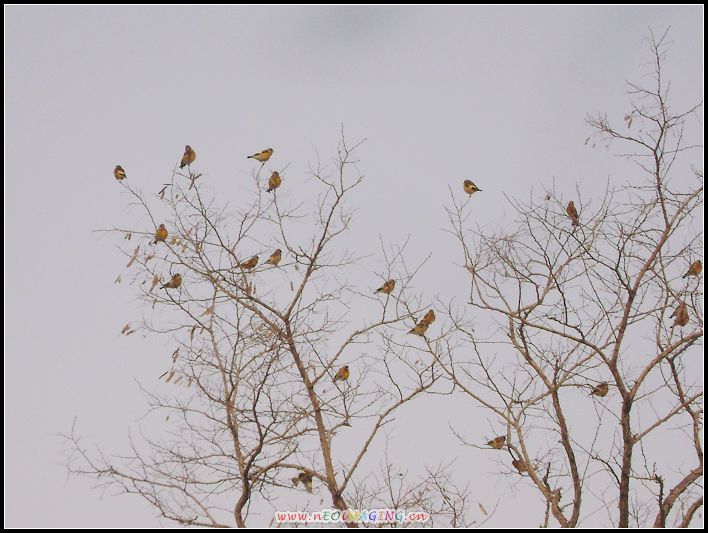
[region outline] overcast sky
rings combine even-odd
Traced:
[[[232,195],[252,167],[244,156],[268,146],[275,147],[279,165],[290,163],[289,176],[304,172],[317,151],[327,158],[334,155],[341,123],[350,140],[368,139],[359,154],[367,181],[356,197],[357,214],[350,244],[366,252],[377,252],[377,234],[392,243],[412,234],[412,256],[456,259],[458,251],[442,231],[449,184],[459,189],[462,179],[471,178],[483,189],[478,222],[495,227],[504,213],[503,193],[527,194],[531,187],[555,184],[560,191],[572,191],[578,181],[589,191],[599,190],[623,168],[606,152],[585,147],[585,114],[603,110],[618,123],[627,108],[624,80],[643,78],[649,56],[643,38],[651,27],[660,32],[670,25],[673,44],[666,67],[676,105],[685,107],[703,98],[703,7],[5,7],[5,525],[10,526],[158,526],[153,510],[140,499],[95,492],[88,480],[66,478],[55,433],[68,431],[77,416],[79,430],[114,451],[124,451],[128,427],[135,427],[145,407],[134,380],[149,381],[163,365],[153,355],[165,351],[166,340],[120,336],[122,325],[139,315],[133,289],[112,283],[125,264],[112,237],[92,231],[119,225],[130,217],[111,171],[121,163],[132,182],[150,190],[165,182],[187,143],[197,149],[199,166],[214,187]],[[488,462],[481,460],[468,468],[481,485],[472,494],[491,509],[498,497],[510,502],[491,524],[519,526],[524,489],[494,475]],[[440,448],[433,435],[449,435],[446,417],[433,417],[428,438],[420,439],[415,453],[435,455]],[[459,410],[473,423],[486,424],[467,405]],[[539,515],[536,508],[527,514],[536,526]],[[423,272],[432,285],[436,277],[433,269]]]

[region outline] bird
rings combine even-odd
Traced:
[[[165,242],[168,236],[168,230],[166,229],[164,224],[160,224],[155,233],[155,239],[153,243],[153,244],[157,244],[159,242]]]
[[[481,192],[482,190],[477,187],[471,180],[464,180],[463,185],[464,191],[470,195],[474,194],[476,192]]]
[[[698,260],[692,263],[687,271],[683,276],[684,280],[687,277],[692,276],[696,277],[701,273],[702,269],[702,261]]]
[[[519,473],[523,473],[528,471],[526,464],[523,459],[519,458],[520,459],[513,459],[512,461],[512,465],[516,468]]]
[[[272,266],[277,266],[281,260],[282,256],[282,252],[280,249],[276,249],[269,257],[266,261],[265,264],[274,265]]]
[[[258,161],[263,163],[269,160],[269,159],[273,153],[273,149],[272,148],[268,148],[264,150],[262,150],[262,151],[246,157],[248,158],[246,159],[251,158],[255,159]]]
[[[294,486],[297,486],[300,481],[305,488],[308,493],[312,493],[312,479],[313,479],[312,475],[305,472],[301,472],[297,476],[292,478],[292,482]]]
[[[573,226],[579,226],[579,218],[577,210],[573,201],[571,200],[568,204],[566,208],[566,212],[571,220]]]
[[[594,387],[590,393],[590,395],[601,397],[605,397],[608,393],[609,389],[609,386],[607,382],[602,382],[600,383]]]
[[[266,192],[271,192],[278,188],[281,184],[282,180],[278,172],[274,170],[269,179],[268,184],[268,189],[266,189]]]
[[[350,373],[348,366],[349,365],[344,365],[346,366],[341,367],[336,373],[333,379],[333,382],[340,381],[338,380],[345,381],[349,379]]]
[[[116,165],[115,169],[114,170],[114,176],[116,180],[121,181],[126,178],[126,174],[124,170],[120,165]]]
[[[412,328],[408,333],[414,334],[422,337],[426,332],[429,326],[429,324],[425,322],[421,321]]]
[[[180,165],[180,169],[186,166],[188,166],[195,161],[196,157],[196,152],[188,145],[186,145],[184,153]]]
[[[506,436],[498,436],[487,442],[487,445],[495,449],[502,449],[504,446],[506,442]]]
[[[436,316],[433,309],[430,309],[424,316],[421,320],[420,323],[425,323],[429,325],[433,323],[436,319]]]
[[[394,279],[389,279],[380,287],[374,292],[376,293],[374,294],[379,293],[389,294],[394,290],[396,282]]]
[[[259,259],[260,258],[256,255],[244,262],[238,263],[238,266],[245,270],[251,270],[255,268],[258,263]]]
[[[167,289],[175,289],[180,287],[182,282],[182,277],[178,272],[171,277],[170,281],[163,285],[162,284],[162,288]]]
[[[674,321],[672,327],[679,326],[683,327],[687,325],[689,321],[689,317],[688,313],[687,304],[681,301],[677,307],[670,316],[670,318],[674,318]]]

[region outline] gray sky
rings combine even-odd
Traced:
[[[5,522],[7,526],[157,526],[152,508],[138,499],[95,492],[87,480],[65,478],[55,432],[68,431],[76,415],[80,431],[117,452],[124,451],[128,427],[135,427],[145,408],[134,379],[147,382],[163,370],[167,339],[119,336],[122,325],[140,315],[130,286],[112,284],[125,263],[111,237],[91,230],[129,223],[131,216],[111,172],[120,163],[133,183],[157,192],[188,143],[197,150],[199,168],[228,201],[238,204],[252,166],[244,157],[269,145],[276,149],[277,165],[291,163],[287,176],[303,174],[317,149],[324,158],[333,156],[342,122],[349,140],[368,139],[359,154],[367,182],[354,198],[358,210],[350,243],[369,254],[378,251],[377,233],[394,243],[412,234],[411,256],[451,262],[459,257],[455,242],[441,232],[449,184],[458,189],[463,178],[472,178],[485,192],[479,203],[479,223],[493,227],[503,216],[503,192],[525,196],[531,188],[555,183],[560,191],[572,191],[577,180],[590,193],[628,169],[604,152],[584,146],[586,113],[602,110],[619,122],[626,109],[625,79],[641,80],[649,57],[642,39],[650,26],[661,32],[668,25],[674,42],[666,67],[676,105],[685,107],[702,98],[703,9],[699,7],[170,7],[14,7],[5,8]],[[486,457],[465,463],[461,464],[479,484],[472,494],[490,508],[502,496],[506,506],[491,525],[519,525],[519,516],[540,520],[537,510],[520,507],[527,491],[494,474]],[[416,457],[440,454],[442,438],[450,440],[446,417],[431,416],[428,437],[417,442]],[[454,294],[454,276],[441,283],[433,266],[422,273],[431,293]],[[484,416],[466,405],[440,405],[440,412],[465,416],[488,433]],[[396,435],[402,458],[409,433]],[[372,283],[372,275],[362,272],[362,284]]]

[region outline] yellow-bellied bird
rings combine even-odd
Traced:
[[[269,257],[266,261],[265,264],[276,266],[278,265],[282,258],[282,252],[280,249],[276,249]]]
[[[195,161],[196,157],[196,152],[188,145],[186,145],[184,153],[181,161],[180,168],[191,165]]]
[[[256,255],[244,262],[238,263],[238,266],[244,269],[245,270],[251,270],[255,268],[258,263],[259,259],[260,258]]]
[[[162,288],[167,289],[175,289],[180,287],[182,283],[182,277],[178,272],[171,277],[170,281],[163,285],[162,284]]]
[[[168,231],[165,226],[164,224],[160,224],[155,233],[155,239],[153,243],[153,244],[157,244],[159,242],[165,242],[168,236]]]
[[[519,473],[523,473],[528,471],[526,464],[523,459],[519,458],[520,459],[513,459],[512,461],[512,465],[516,468]]]
[[[670,316],[670,318],[674,318],[674,321],[672,327],[679,326],[683,327],[687,325],[689,321],[689,317],[687,305],[685,302],[680,302],[677,307]]]
[[[414,334],[419,336],[423,336],[427,331],[429,324],[422,321],[415,326],[415,327],[411,329],[408,333]]]
[[[433,323],[436,319],[436,316],[433,309],[430,309],[424,316],[421,320],[420,323],[425,323],[429,325]]]
[[[266,192],[271,192],[278,188],[281,185],[282,179],[277,171],[273,171],[269,179],[268,184],[268,189],[266,189]]]
[[[294,486],[297,486],[300,481],[305,488],[308,493],[312,493],[312,479],[313,481],[312,475],[305,472],[301,472],[297,476],[292,478],[292,482]]]
[[[471,180],[465,180],[463,183],[463,188],[466,193],[470,195],[474,194],[476,192],[481,192],[482,190],[477,187]]]
[[[699,276],[702,270],[702,261],[698,260],[692,263],[687,271],[683,276],[683,278],[690,277],[688,276],[692,276],[696,277]]]
[[[333,382],[340,381],[338,380],[345,381],[349,379],[350,373],[348,366],[349,365],[344,365],[346,366],[341,367],[336,373],[333,379]]]
[[[258,161],[263,163],[269,160],[269,159],[273,153],[273,149],[272,148],[268,148],[252,155],[246,157],[248,158],[252,158],[257,160]]]
[[[487,445],[495,449],[502,449],[504,446],[506,442],[506,436],[498,436],[487,442]]]
[[[114,176],[116,180],[121,181],[126,178],[126,174],[124,170],[120,165],[116,165],[115,169],[114,170]]]
[[[573,226],[579,226],[579,216],[577,210],[573,201],[571,200],[568,204],[566,208],[566,212],[571,220]]]
[[[609,386],[607,382],[601,382],[593,388],[589,395],[591,395],[599,397],[604,397],[608,394],[609,388]]]
[[[396,283],[394,279],[389,279],[380,287],[375,291],[375,294],[378,293],[390,294],[394,289]]]

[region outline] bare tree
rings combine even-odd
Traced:
[[[610,526],[687,526],[702,503],[702,385],[701,378],[703,318],[701,277],[690,275],[689,267],[701,258],[703,175],[685,162],[700,146],[686,142],[685,123],[702,104],[678,112],[668,104],[669,87],[661,73],[667,48],[666,33],[658,38],[648,38],[653,62],[650,87],[630,83],[631,109],[619,127],[603,115],[588,118],[592,144],[621,149],[618,155],[634,163],[635,173],[624,186],[609,185],[603,199],[588,199],[579,187],[573,197],[562,199],[554,189],[526,200],[508,199],[516,218],[511,227],[491,233],[469,226],[471,210],[453,194],[449,212],[450,230],[461,246],[464,265],[471,275],[467,309],[448,304],[451,328],[426,346],[430,360],[438,362],[449,380],[471,400],[487,408],[495,432],[491,435],[471,435],[465,427],[454,430],[459,440],[473,447],[498,449],[501,471],[525,480],[537,489],[547,509],[542,523],[573,527],[599,513]]]
[[[333,167],[317,163],[309,173],[318,198],[311,216],[287,185],[298,180],[281,170],[283,186],[267,194],[262,164],[252,174],[255,191],[249,204],[234,211],[219,201],[200,173],[175,169],[171,181],[153,198],[120,181],[144,221],[143,228],[113,228],[112,233],[139,244],[123,250],[128,260],[126,275],[138,287],[146,310],[144,318],[123,328],[126,335],[135,331],[167,336],[175,346],[162,380],[176,387],[144,388],[154,417],[168,432],[131,440],[132,455],[116,458],[88,448],[75,430],[68,437],[71,445],[70,472],[97,477],[98,483],[142,496],[165,518],[178,523],[214,527],[245,526],[253,502],[278,508],[296,489],[309,492],[322,486],[335,509],[347,510],[350,501],[370,507],[375,502],[358,496],[378,493],[391,479],[375,479],[361,465],[398,409],[434,388],[440,376],[436,363],[418,364],[391,339],[407,335],[424,303],[409,288],[420,266],[409,269],[404,246],[382,247],[385,269],[371,287],[355,287],[346,283],[349,269],[365,259],[351,255],[343,240],[352,220],[345,198],[363,181],[354,152],[359,145],[347,146],[343,134]],[[444,472],[434,470],[415,484],[425,489],[415,501],[435,515],[464,525],[464,497],[449,505],[436,503]],[[369,308],[366,322],[349,316],[354,306]],[[395,290],[375,291],[387,279],[395,280]],[[157,235],[155,229],[163,222],[170,235]],[[336,380],[343,365],[350,375]],[[390,504],[414,503],[408,498]]]

